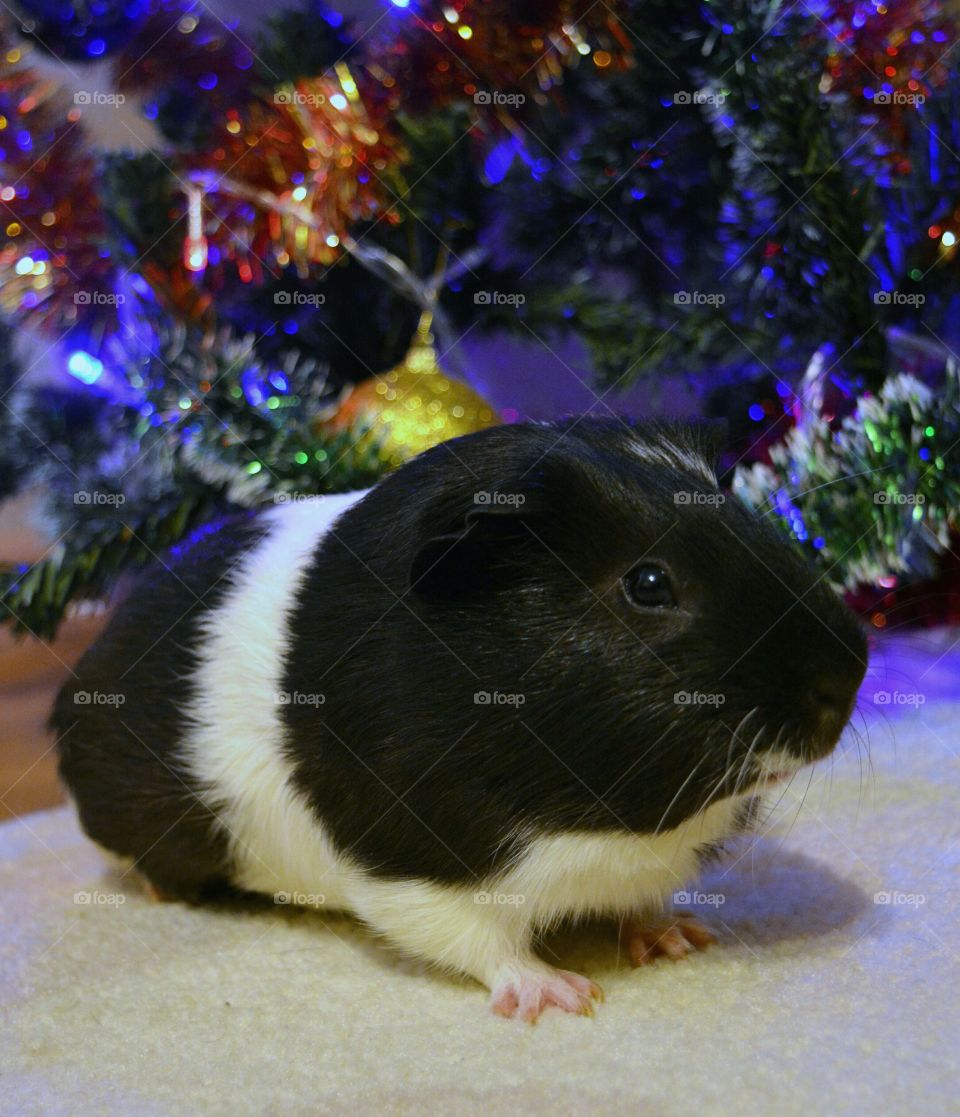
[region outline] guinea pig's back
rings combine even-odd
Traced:
[[[195,899],[231,885],[231,838],[223,787],[211,787],[205,777],[225,764],[237,768],[259,730],[277,719],[273,660],[280,655],[286,618],[283,613],[296,588],[298,569],[345,497],[332,497],[326,501],[291,503],[265,513],[231,518],[205,526],[142,573],[93,648],[88,651],[57,698],[50,722],[58,740],[61,776],[74,799],[83,828],[90,838],[120,856],[131,858],[157,888],[171,895]],[[203,752],[212,748],[223,754],[210,760]]]

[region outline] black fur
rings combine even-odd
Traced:
[[[226,846],[211,814],[190,789],[190,776],[176,752],[186,727],[182,711],[193,694],[192,673],[196,665],[197,624],[206,613],[217,607],[231,583],[234,564],[263,536],[263,528],[250,516],[207,525],[142,574],[95,646],[81,660],[72,679],[61,689],[51,719],[60,751],[60,773],[76,801],[83,828],[91,838],[117,853],[137,859],[137,866],[161,891],[184,898],[207,898],[228,889]]]
[[[865,668],[865,639],[854,617],[777,533],[728,496],[724,503],[675,502],[677,492],[720,497],[705,461],[713,436],[697,428],[639,426],[631,432],[616,420],[499,427],[441,445],[393,473],[340,519],[314,555],[289,618],[289,650],[279,690],[324,696],[324,703],[281,706],[297,782],[336,844],[377,875],[470,881],[517,852],[532,831],[621,830],[643,833],[675,826],[752,774],[749,747],[759,729],[809,760],[833,748]],[[263,528],[253,521],[220,528],[143,578],[58,701],[53,722],[61,737],[62,769],[90,837],[134,858],[156,885],[178,895],[199,895],[228,881],[226,850],[208,812],[191,793],[177,755],[196,657],[197,621],[221,601],[232,563],[260,538]],[[620,579],[641,560],[668,570],[679,607],[653,610],[632,606]],[[121,708],[73,704],[76,689],[125,694]],[[724,705],[677,705],[678,691],[723,694]],[[522,705],[476,702],[477,692],[522,696]],[[477,493],[500,494],[506,501],[477,502]]]
[[[441,445],[401,469],[345,514],[313,560],[293,615],[284,690],[324,693],[324,704],[284,707],[300,787],[339,846],[380,875],[455,882],[481,875],[509,858],[530,828],[544,831],[624,829],[642,834],[673,826],[734,789],[753,736],[762,727],[809,760],[833,748],[864,672],[867,647],[858,622],[777,533],[729,497],[723,504],[675,503],[676,492],[719,494],[689,454],[703,451],[700,432],[645,426],[632,435],[617,421],[582,420],[556,425],[503,427]],[[640,560],[665,566],[675,585],[680,608],[645,612],[630,605],[620,579]],[[677,706],[678,691],[724,694],[724,706]],[[476,704],[477,691],[523,696],[523,705]],[[478,491],[523,497],[523,503],[476,504]],[[659,450],[664,461],[646,462],[634,442]],[[733,732],[754,705],[760,709],[738,738]]]

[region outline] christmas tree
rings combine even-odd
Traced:
[[[24,322],[55,339],[66,377],[38,386],[4,359],[5,407],[0,414],[0,479],[43,482],[63,543],[37,567],[3,573],[2,599],[14,626],[51,633],[72,598],[103,593],[115,577],[226,511],[364,484],[432,442],[494,422],[493,410],[443,369],[443,351],[469,330],[580,337],[590,353],[600,394],[648,377],[685,377],[701,396],[703,412],[730,420],[727,473],[741,496],[772,517],[842,585],[882,590],[932,575],[950,548],[957,515],[956,271],[960,216],[959,14],[948,2],[847,0],[787,6],[777,0],[622,0],[616,3],[407,0],[362,28],[314,1],[273,18],[257,39],[180,0],[128,5],[20,5],[31,17],[4,29],[0,66],[0,199],[8,217],[0,257],[0,302],[10,326]],[[157,131],[151,151],[134,155],[97,151],[83,113],[101,102],[138,108]],[[110,59],[111,89],[64,93],[33,63],[44,50],[66,60]]]

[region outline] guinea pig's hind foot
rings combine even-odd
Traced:
[[[534,1024],[546,1007],[555,1006],[569,1013],[593,1016],[593,1000],[603,1001],[603,993],[599,986],[586,978],[571,972],[554,968],[538,961],[513,963],[501,967],[492,985],[490,1004],[494,1013],[506,1017],[513,1017]]]
[[[703,949],[717,941],[715,935],[692,914],[676,912],[670,915],[650,917],[634,917],[626,919],[621,927],[620,941],[625,946],[633,967],[651,963],[661,956],[678,961],[695,949]]]

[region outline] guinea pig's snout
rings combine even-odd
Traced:
[[[809,692],[807,721],[808,729],[803,735],[802,748],[804,760],[813,761],[829,754],[836,745],[853,711],[857,693],[866,671],[866,651],[864,642],[862,650],[846,649],[846,653],[815,665]]]
[[[806,751],[811,760],[828,754],[835,746],[845,725],[851,716],[858,688],[863,676],[863,668],[844,677],[834,674],[822,675],[815,681],[812,697],[814,708],[814,732],[809,735]]]

